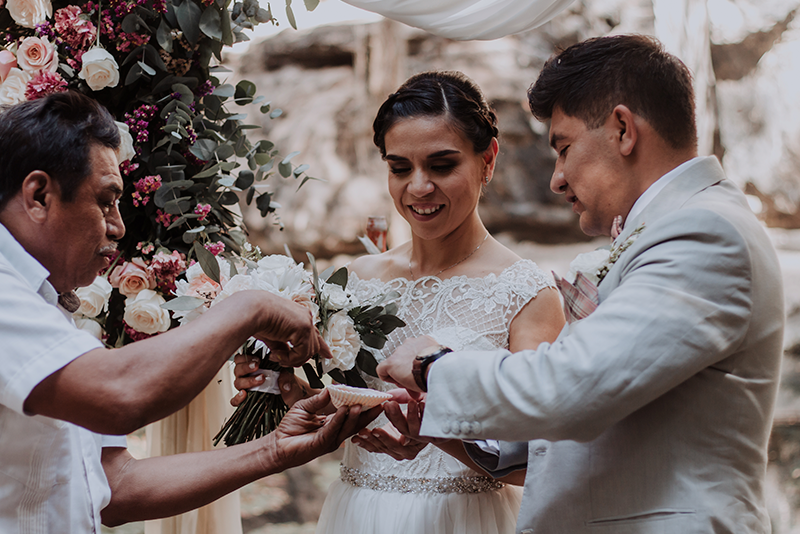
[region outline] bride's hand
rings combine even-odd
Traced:
[[[384,412],[389,420],[400,433],[407,438],[413,440],[438,445],[449,441],[448,439],[436,438],[421,436],[420,433],[421,424],[424,413],[425,401],[425,395],[414,392],[405,392],[402,390],[391,390],[389,393],[393,394],[394,399],[383,404]],[[399,403],[407,402],[407,409],[405,414],[401,409]]]
[[[413,440],[402,435],[390,423],[381,428],[377,428],[372,430],[366,429],[361,430],[357,435],[352,438],[352,442],[370,452],[387,454],[396,460],[407,460],[414,459],[423,448],[427,446],[427,442]]]

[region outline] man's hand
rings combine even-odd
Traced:
[[[234,358],[234,387],[240,391],[229,401],[234,408],[246,399],[247,391],[264,383],[264,374],[253,374],[259,369],[260,358],[256,356],[248,356],[238,353]],[[320,393],[321,390],[311,388],[306,382],[298,378],[290,371],[281,371],[278,381],[278,385],[284,402],[290,407],[300,400]],[[324,413],[331,413],[335,411],[331,404]]]
[[[382,412],[381,405],[363,413],[360,406],[346,407],[339,408],[334,414],[326,416],[320,413],[329,405],[330,397],[326,389],[318,395],[298,401],[286,414],[277,428],[270,435],[272,440],[265,440],[263,454],[267,456],[264,461],[265,465],[277,466],[281,470],[304,464],[317,457],[335,450],[347,438],[362,429]]]
[[[270,295],[268,314],[262,324],[261,330],[253,336],[263,341],[270,349],[270,359],[286,367],[295,367],[300,366],[315,355],[325,358],[330,358],[331,354],[314,323],[309,309],[283,298]]]
[[[394,399],[383,404],[385,414],[394,427],[406,438],[414,442],[418,442],[431,443],[435,445],[440,445],[450,440],[445,439],[420,436],[420,430],[424,413],[425,403],[425,394],[419,394],[415,392],[409,393],[402,390],[391,390]],[[401,409],[399,404],[407,404],[407,408],[405,414]]]
[[[377,370],[380,379],[389,382],[393,383],[410,391],[421,392],[412,374],[413,362],[417,355],[424,349],[430,347],[439,345],[434,339],[428,336],[407,339],[400,347],[398,347],[391,356],[378,365]]]

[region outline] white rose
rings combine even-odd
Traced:
[[[117,153],[118,163],[120,164],[133,158],[136,154],[133,144],[133,139],[129,132],[129,126],[124,123],[115,121],[115,123],[118,127],[121,139],[121,143]]]
[[[595,284],[599,284],[598,271],[608,260],[610,255],[609,249],[598,249],[591,252],[580,254],[570,263],[569,270],[565,278],[571,283],[574,283],[578,272],[582,273],[591,281]]]
[[[91,318],[96,317],[101,313],[108,310],[108,300],[112,291],[112,287],[108,280],[104,277],[98,275],[90,286],[77,288],[75,292],[80,299],[80,306],[76,313]]]
[[[14,105],[26,100],[25,93],[27,85],[31,78],[29,74],[18,68],[11,68],[4,82],[0,86],[0,105]]]
[[[171,325],[169,311],[164,309],[160,306],[165,303],[165,299],[153,290],[146,289],[139,292],[135,298],[127,298],[123,319],[130,327],[139,332],[150,334],[167,331]]]
[[[93,336],[102,341],[103,329],[101,325],[96,321],[90,318],[85,317],[81,316],[75,316],[74,318],[75,324],[78,329],[86,332]]]
[[[348,370],[354,368],[356,357],[361,346],[360,338],[355,330],[353,320],[344,312],[338,312],[330,318],[328,325],[328,330],[324,333],[323,337],[330,349],[332,354],[332,359],[322,359],[322,363],[323,369],[326,373],[332,369],[337,368],[343,370]]]
[[[216,304],[228,297],[237,292],[249,290],[256,290],[261,289],[258,279],[250,275],[242,274],[237,274],[230,279],[224,286],[222,290],[215,298],[212,305]]]
[[[53,15],[53,10],[51,0],[7,0],[6,6],[9,11],[12,18],[18,25],[28,28],[34,28],[35,26],[44,22]]]
[[[328,298],[328,306],[334,309],[344,309],[351,305],[351,298],[342,287],[336,284],[328,284],[322,283],[321,293]]]
[[[277,270],[284,270],[289,269],[297,265],[292,258],[285,255],[276,254],[263,257],[262,259],[257,262],[258,270],[262,271]]]
[[[82,67],[79,73],[79,77],[87,82],[89,86],[93,91],[97,91],[107,87],[115,87],[119,81],[119,68],[113,56],[107,51],[99,47],[94,47],[82,55]]]

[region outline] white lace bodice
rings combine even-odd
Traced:
[[[406,338],[430,335],[455,350],[490,350],[508,347],[509,326],[516,315],[541,289],[555,285],[532,261],[521,259],[498,274],[493,273],[481,278],[456,276],[442,280],[434,276],[411,280],[400,278],[385,282],[378,279],[362,280],[352,272],[346,289],[360,302],[374,300],[376,296],[391,291],[399,292],[398,315],[408,325],[392,332],[384,348],[374,353],[379,363],[393,352]],[[396,461],[387,455],[370,453],[347,440],[343,463],[343,478],[346,472],[352,477],[365,475],[374,482],[369,486],[380,490],[374,480],[419,479],[438,479],[449,480],[461,477],[478,477],[477,473],[435,447],[429,445],[413,460]],[[364,376],[371,388],[385,391],[397,387],[372,377]],[[382,426],[388,422],[383,414],[370,427]],[[418,481],[408,480],[409,487],[416,487]]]

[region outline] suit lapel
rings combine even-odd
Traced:
[[[645,208],[635,219],[625,222],[623,230],[614,243],[624,243],[636,228],[643,224],[647,232],[647,225],[655,224],[658,219],[678,209],[697,193],[726,179],[723,170],[716,157],[711,156],[702,158],[693,165],[676,176]],[[617,282],[611,282],[615,277],[607,276],[604,282],[599,285],[601,303],[616,286]],[[622,262],[618,262],[611,267],[611,272]]]

